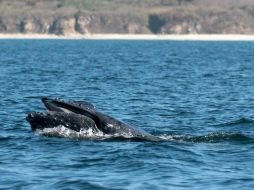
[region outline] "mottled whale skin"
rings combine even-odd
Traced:
[[[141,138],[145,140],[158,141],[158,137],[156,137],[144,131],[129,125],[112,117],[97,111],[93,105],[87,102],[83,101],[64,101],[64,99],[43,97],[42,101],[48,110],[47,112],[30,112],[26,119],[30,124],[33,131],[37,129],[52,128],[56,127],[60,125],[75,131],[79,132],[84,129],[86,130],[89,129],[95,132],[101,132],[104,134],[111,135],[128,136]]]

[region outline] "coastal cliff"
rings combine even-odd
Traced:
[[[103,33],[107,34],[111,33],[128,34],[254,34],[254,2],[246,0],[239,2],[232,0],[230,5],[226,3],[230,1],[225,0],[223,4],[216,0],[212,3],[205,0],[145,0],[136,0],[132,1],[128,0],[123,2],[116,0],[103,0],[99,1],[79,0],[69,1],[59,0],[45,1],[25,0],[15,1],[0,0],[0,33],[26,33],[53,34],[60,35],[77,34],[94,34]]]

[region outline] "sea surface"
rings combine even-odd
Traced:
[[[0,189],[125,189],[242,189],[253,189],[254,185],[254,42],[225,42],[165,41],[55,40],[0,40]],[[30,111],[46,111],[40,99],[42,96],[59,97],[69,100],[83,100],[93,103],[98,110],[155,135],[164,140],[160,142],[136,141],[119,139],[91,140],[87,139],[51,137],[32,132],[29,124],[25,118]]]

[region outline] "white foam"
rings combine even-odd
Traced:
[[[104,132],[99,131],[95,131],[91,128],[87,129],[82,129],[78,132],[70,129],[63,125],[59,125],[59,126],[52,128],[37,129],[35,132],[38,134],[43,135],[49,136],[64,137],[70,138],[87,139],[94,139],[103,140],[113,138],[122,137],[126,139],[130,139],[133,138],[133,134],[132,136],[131,133],[120,134],[116,134],[110,135],[102,133]]]
[[[186,136],[180,135],[173,135],[161,134],[163,135],[159,135],[158,137],[163,140],[170,141],[178,140],[179,141],[183,140],[185,137]]]
[[[93,128],[85,129],[83,129],[78,132],[70,129],[62,125],[59,125],[59,126],[52,128],[45,128],[41,130],[39,129],[36,130],[36,133],[44,135],[53,136],[63,137],[76,138],[84,138],[97,137],[101,137],[105,135],[101,132],[95,132],[91,129]]]

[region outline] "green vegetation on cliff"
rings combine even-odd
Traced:
[[[0,0],[0,33],[49,33],[60,34],[79,33],[83,34],[88,33],[141,33],[172,34],[220,33],[225,34],[229,33],[234,34],[254,34],[254,0],[212,0],[119,0]]]

